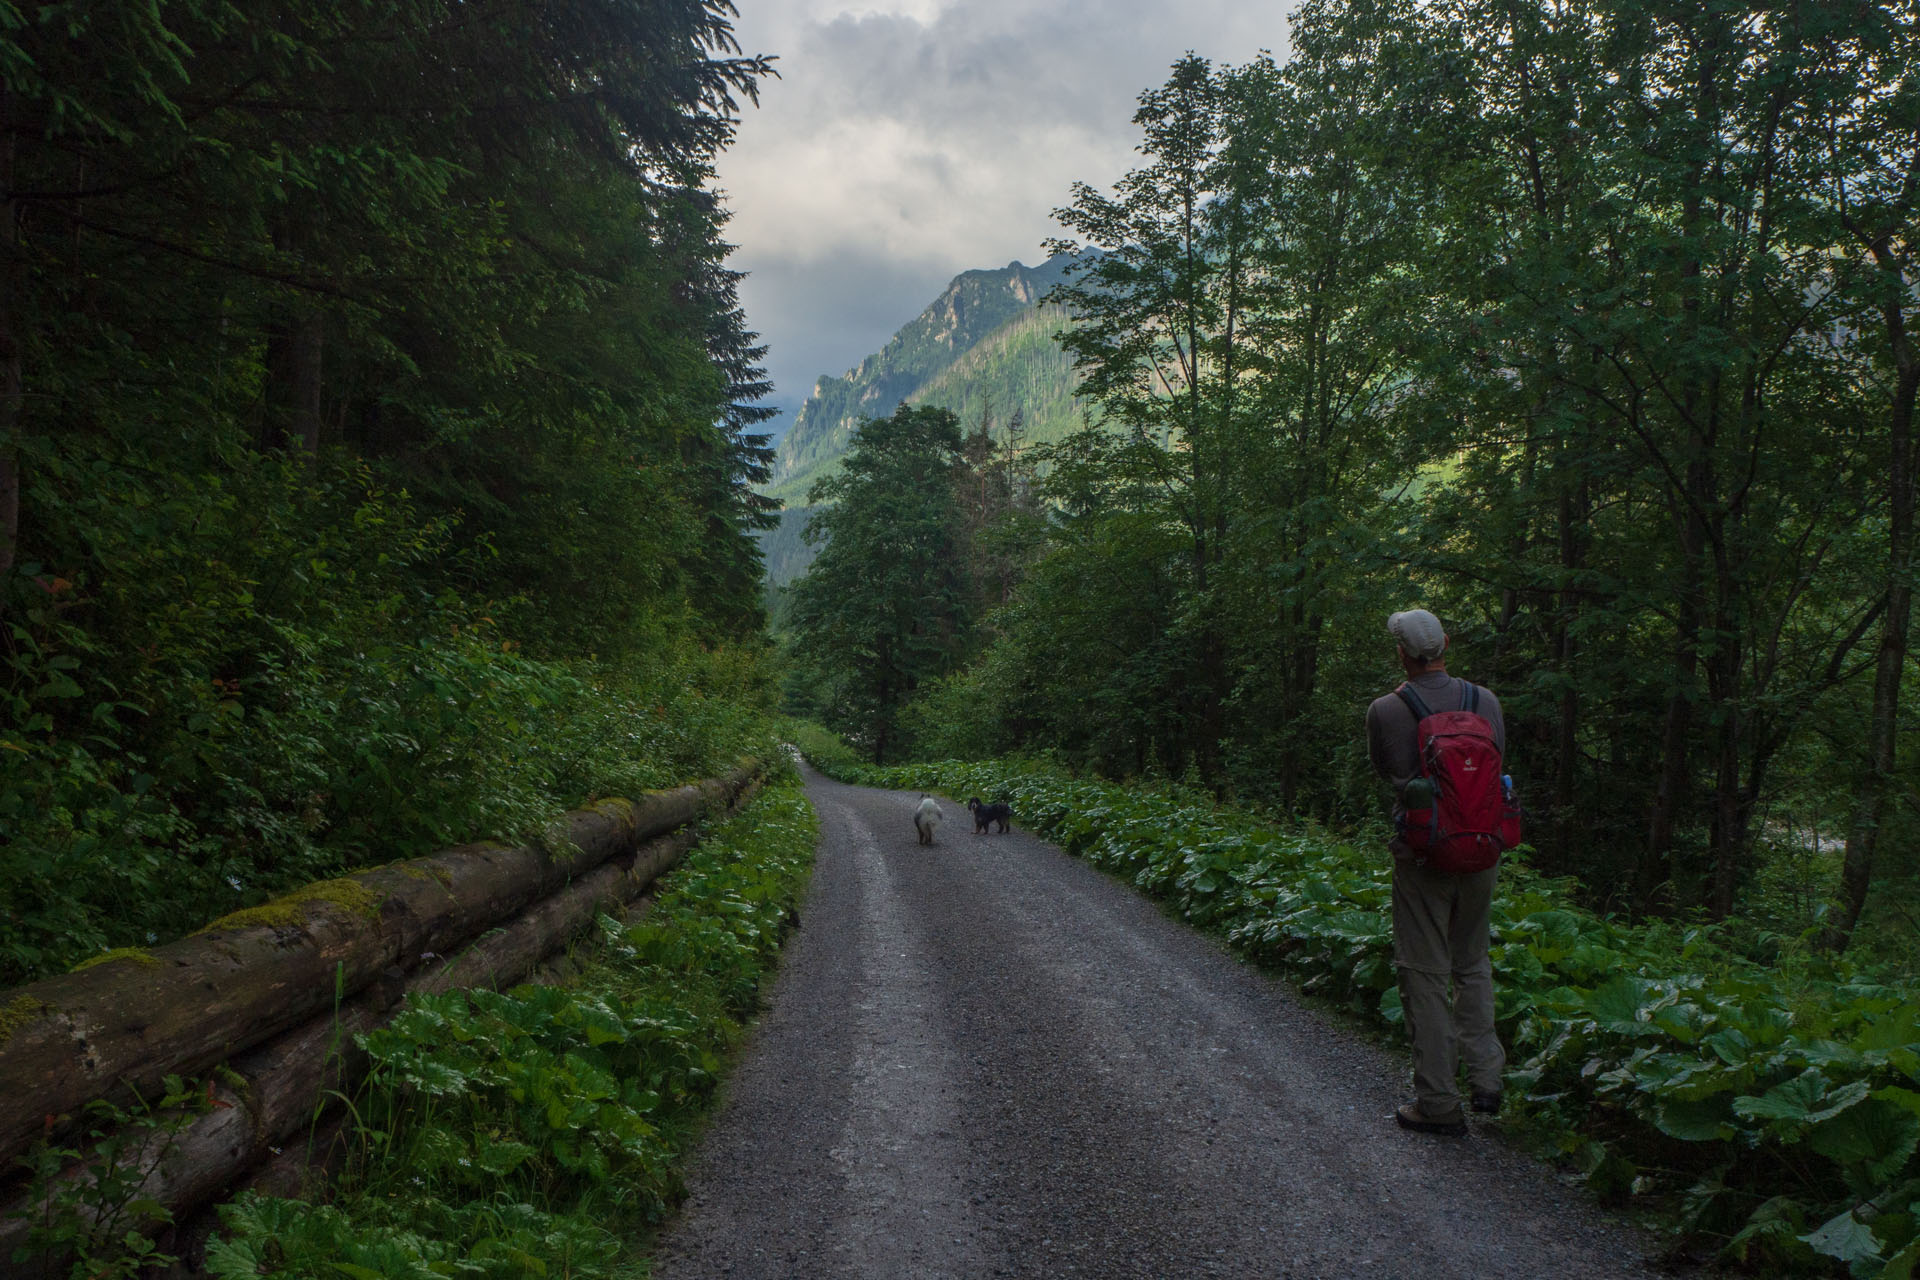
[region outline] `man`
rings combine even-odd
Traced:
[[[1500,1107],[1505,1056],[1496,1034],[1489,950],[1489,912],[1498,867],[1462,874],[1426,867],[1400,835],[1392,839],[1394,960],[1412,1052],[1416,1100],[1395,1113],[1401,1127],[1423,1132],[1464,1134],[1467,1123],[1456,1086],[1459,1063],[1465,1061],[1473,1110],[1494,1114]],[[1388,625],[1414,706],[1396,690],[1372,701],[1366,716],[1369,756],[1375,770],[1393,787],[1396,816],[1405,810],[1405,787],[1421,770],[1415,705],[1428,715],[1469,709],[1488,721],[1496,748],[1504,754],[1504,723],[1497,697],[1447,674],[1444,658],[1450,642],[1437,616],[1422,608],[1392,614]]]

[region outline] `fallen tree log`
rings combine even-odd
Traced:
[[[306,1161],[296,1142],[304,1128],[329,1134],[324,1150],[337,1151],[339,1125],[323,1114],[367,1075],[368,1056],[355,1039],[392,1021],[406,995],[479,987],[501,989],[520,983],[605,913],[622,914],[697,841],[688,823],[680,829],[647,841],[629,857],[617,856],[448,957],[435,956],[409,974],[394,965],[334,1010],[229,1059],[219,1081],[209,1084],[207,1109],[175,1128],[151,1130],[116,1151],[116,1164],[146,1170],[136,1196],[164,1207],[178,1223],[223,1194],[261,1165],[275,1187],[299,1182]],[[0,1209],[0,1260],[25,1244],[37,1206],[24,1193]],[[728,808],[738,808],[758,787],[752,775],[735,771],[716,795]],[[84,1162],[64,1171],[63,1183],[94,1177],[94,1168]],[[154,1230],[156,1221],[116,1223],[116,1228]]]
[[[546,957],[556,952],[603,913],[618,912],[662,871],[674,865],[694,842],[690,834],[676,833],[648,843],[630,866],[610,865],[598,868],[573,886],[535,905],[508,925],[476,938],[461,954],[433,972],[424,974],[410,989],[431,993],[474,987],[502,987],[522,980]]]
[[[16,989],[0,1008],[0,1167],[7,1167],[39,1135],[64,1133],[70,1116],[91,1100],[157,1097],[165,1075],[199,1073],[332,1008],[339,996],[359,993],[391,969],[413,970],[424,955],[445,953],[605,863],[733,798],[758,768],[749,762],[720,780],[643,795],[639,801],[609,800],[568,815],[563,827],[571,854],[487,844],[468,846],[314,885],[271,903],[223,918],[193,937]]]

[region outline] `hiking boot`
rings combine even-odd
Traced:
[[[1502,1109],[1503,1093],[1497,1090],[1491,1091],[1477,1089],[1472,1091],[1470,1102],[1471,1108],[1475,1113],[1496,1114]]]
[[[1464,1115],[1457,1114],[1450,1118],[1433,1118],[1420,1111],[1418,1105],[1410,1103],[1400,1106],[1395,1113],[1398,1125],[1405,1129],[1419,1132],[1450,1135],[1464,1135],[1468,1128]]]

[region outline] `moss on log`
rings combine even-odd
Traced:
[[[342,1119],[322,1112],[333,1099],[349,1094],[367,1072],[367,1058],[355,1038],[390,1022],[406,994],[481,986],[502,988],[521,982],[604,911],[644,915],[629,904],[649,898],[648,887],[698,840],[695,831],[684,822],[679,830],[648,840],[627,856],[610,853],[595,868],[443,963],[422,965],[409,973],[393,965],[332,1011],[228,1060],[221,1080],[210,1088],[208,1109],[166,1132],[157,1131],[121,1149],[119,1163],[146,1171],[137,1195],[163,1206],[182,1224],[242,1181],[281,1194],[305,1180],[310,1159],[325,1164],[343,1149]],[[0,1259],[25,1243],[32,1206],[21,1192],[0,1209]],[[759,788],[750,764],[703,793],[709,802],[736,809]],[[83,1163],[65,1171],[66,1182],[92,1177],[91,1168]],[[438,883],[439,875],[420,875],[422,861],[392,869]],[[203,1221],[189,1227],[186,1237],[204,1241],[210,1226]],[[327,1136],[310,1149],[302,1131]],[[121,1224],[154,1230],[155,1222]]]
[[[164,1075],[195,1075],[316,1018],[326,1025],[338,999],[356,996],[395,970],[402,975],[421,966],[423,956],[457,952],[464,943],[608,863],[732,800],[758,771],[751,761],[718,780],[644,795],[636,802],[610,799],[567,815],[563,827],[565,853],[478,843],[310,887],[262,908],[220,921],[200,934],[151,950],[141,963],[98,965],[21,988],[7,997],[0,1029],[0,1167],[8,1167],[30,1142],[95,1098],[157,1097]]]

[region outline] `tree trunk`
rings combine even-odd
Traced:
[[[47,1117],[69,1117],[91,1099],[158,1095],[164,1075],[193,1075],[332,1008],[337,990],[351,995],[374,983],[390,968],[413,969],[424,954],[447,951],[636,845],[688,822],[744,785],[750,765],[722,780],[644,795],[638,803],[612,799],[568,816],[565,833],[578,851],[571,858],[493,845],[469,846],[317,885],[252,912],[239,913],[173,944],[16,989],[9,998],[10,1025],[4,1035],[4,1077],[0,1077],[0,1160],[10,1163],[47,1125]]]
[[[224,1078],[209,1089],[210,1108],[177,1130],[160,1130],[117,1155],[118,1166],[148,1170],[137,1194],[167,1208],[177,1222],[214,1199],[354,1089],[367,1072],[368,1059],[355,1038],[390,1023],[407,995],[480,987],[502,990],[527,978],[546,957],[565,947],[603,912],[618,911],[638,898],[698,840],[690,822],[639,847],[632,857],[616,856],[495,931],[482,936],[458,955],[409,975],[392,965],[358,995],[269,1042],[229,1059]],[[0,1258],[23,1245],[33,1207],[21,1198],[0,1214]],[[322,1145],[297,1162],[277,1161],[271,1175],[277,1185],[296,1185],[307,1159],[325,1157]],[[756,788],[734,774],[727,779],[723,802],[737,809]],[[62,1180],[71,1183],[93,1175],[85,1162],[64,1172]],[[121,1224],[151,1230],[153,1221]]]
[[[1574,579],[1584,567],[1592,491],[1583,469],[1572,465],[1582,476],[1574,486],[1566,489],[1564,475],[1560,478],[1563,486],[1558,506],[1558,546],[1563,585],[1554,620],[1552,640],[1556,669],[1562,685],[1555,728],[1553,794],[1555,849],[1562,859],[1569,853],[1582,816],[1578,813],[1580,696],[1576,670],[1578,647],[1575,632],[1580,610],[1580,598]]]
[[[1224,784],[1224,769],[1221,742],[1225,736],[1224,719],[1226,688],[1229,681],[1225,643],[1216,624],[1210,619],[1203,626],[1196,649],[1199,701],[1190,740],[1201,779],[1218,797]]]
[[[5,615],[5,584],[17,560],[20,505],[20,445],[23,380],[19,306],[20,281],[19,250],[13,194],[14,180],[13,91],[0,87],[0,617]]]
[[[1691,768],[1690,741],[1694,700],[1693,685],[1698,672],[1700,615],[1699,541],[1704,536],[1691,532],[1687,538],[1685,579],[1680,592],[1670,694],[1661,737],[1659,773],[1649,826],[1646,869],[1643,875],[1643,892],[1652,888],[1645,876],[1657,875],[1664,865],[1672,843],[1676,814],[1685,800]]]
[[[1705,512],[1713,506],[1716,485],[1712,462],[1712,441],[1698,424],[1712,371],[1688,369],[1678,396],[1687,435],[1685,475],[1677,491],[1669,487],[1669,499],[1677,523],[1683,567],[1676,632],[1673,683],[1662,737],[1660,775],[1649,832],[1649,873],[1657,873],[1668,859],[1678,811],[1683,805],[1691,774],[1690,735],[1699,662],[1708,533]],[[1680,266],[1679,303],[1688,350],[1695,350],[1702,330],[1704,229],[1706,220],[1708,138],[1718,114],[1718,42],[1711,35],[1701,40],[1695,74],[1697,96],[1692,119],[1703,135],[1690,140],[1692,153],[1681,201],[1680,232],[1686,255]]]
[[[1820,937],[1823,948],[1842,951],[1849,943],[1866,904],[1872,878],[1878,833],[1893,782],[1896,759],[1900,692],[1907,651],[1912,604],[1916,462],[1912,419],[1917,390],[1920,386],[1920,360],[1904,327],[1904,274],[1889,254],[1881,259],[1882,271],[1894,273],[1884,311],[1898,372],[1890,415],[1889,523],[1887,593],[1869,720],[1865,768],[1847,835],[1837,916]]]
[[[1709,905],[1714,919],[1724,920],[1732,914],[1744,844],[1745,827],[1740,783],[1741,741],[1742,726],[1737,685],[1738,650],[1723,640],[1723,651],[1715,656],[1713,666],[1722,670],[1713,679],[1716,710],[1721,719],[1717,727],[1715,808],[1712,832],[1713,876]]]
[[[890,703],[891,687],[889,682],[883,674],[878,687],[879,705],[880,709],[876,724],[873,748],[873,763],[877,766],[886,765],[886,751],[889,744],[890,717],[892,713]]]
[[[317,454],[320,445],[323,403],[322,386],[322,361],[324,346],[324,316],[316,310],[302,317],[297,323],[293,334],[291,358],[292,411],[290,437],[308,457]]]
[[[1290,636],[1289,652],[1283,663],[1286,683],[1284,691],[1285,741],[1282,751],[1281,804],[1286,811],[1293,812],[1297,806],[1303,773],[1302,738],[1297,729],[1309,712],[1317,685],[1319,639],[1324,626],[1324,619],[1310,612],[1306,600],[1296,600],[1290,612]]]
[[[419,976],[408,988],[432,994],[474,987],[500,989],[520,981],[546,957],[591,924],[601,914],[616,910],[637,896],[696,842],[690,825],[675,833],[653,839],[641,848],[633,859],[619,858],[586,874],[566,889],[534,905],[508,925],[478,937],[457,956]]]

